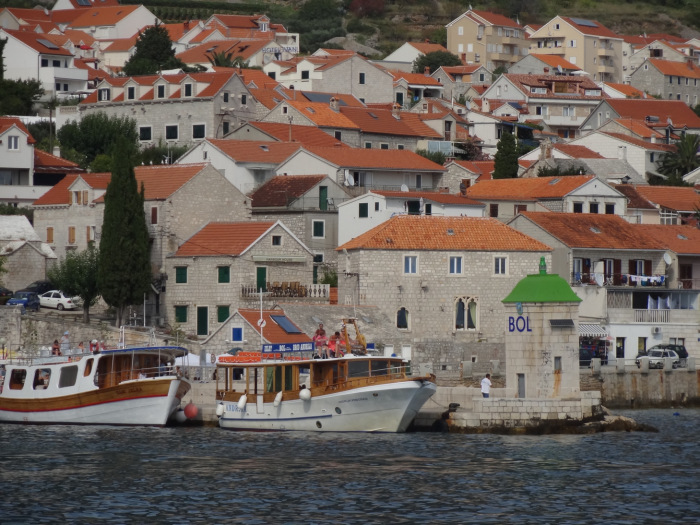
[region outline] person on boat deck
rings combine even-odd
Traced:
[[[78,346],[79,353],[81,353],[81,354],[85,352],[84,343],[81,341]]]
[[[63,355],[67,355],[69,353],[70,349],[70,344],[69,331],[65,331],[61,339],[60,344],[60,349]]]
[[[61,354],[59,342],[56,338],[52,345],[52,355],[55,356],[60,356]]]
[[[94,339],[90,341],[89,346],[90,353],[97,354],[99,350],[98,343],[99,342],[95,339]]]
[[[166,370],[166,366],[164,362],[161,362],[159,366],[159,374],[160,376],[164,376],[167,374]]]
[[[321,323],[316,331],[314,337],[313,335],[313,340],[317,345],[321,346],[327,343],[328,339],[322,323]]]

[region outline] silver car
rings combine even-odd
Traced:
[[[60,291],[56,290],[52,290],[40,295],[40,303],[41,307],[50,308],[54,308],[59,310],[63,310],[65,309],[70,310],[78,308],[78,306],[73,298],[67,297]]]
[[[663,369],[664,367],[665,358],[673,358],[673,368],[677,368],[680,364],[680,358],[674,350],[664,349],[655,349],[653,348],[649,350],[647,357],[649,358],[649,367],[650,369],[654,368]],[[636,363],[639,368],[640,366],[640,358],[636,358]]]

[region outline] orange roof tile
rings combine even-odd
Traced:
[[[199,45],[186,50],[175,56],[187,64],[204,63],[209,63],[209,57],[216,53],[231,53],[233,57],[240,57],[244,60],[247,60],[271,42],[268,40],[259,40],[224,40],[208,41]]]
[[[63,171],[80,172],[84,171],[78,164],[35,148],[34,151],[34,169],[39,172],[49,170],[55,171],[59,169]]]
[[[623,94],[628,98],[645,98],[646,94],[642,91],[630,85],[626,84],[614,83],[610,82],[606,82],[605,85]]]
[[[36,142],[32,135],[29,132],[19,117],[0,117],[0,133],[3,133],[7,130],[14,126],[15,126],[20,130],[27,135],[27,144],[33,144]]]
[[[576,21],[583,19],[564,17],[559,17],[584,34],[608,38],[621,39],[622,37],[601,24],[597,21],[593,20],[587,20],[588,24],[581,24]],[[595,26],[591,26],[590,24],[595,24]]]
[[[696,79],[700,78],[700,67],[699,67],[690,61],[686,62],[677,62],[653,58],[649,58],[648,62],[665,75]]]
[[[53,41],[56,35],[41,33],[3,29],[6,34],[16,39],[40,54],[48,55],[73,56],[71,52],[56,44]],[[45,40],[57,47],[53,49],[40,42],[40,40]]]
[[[272,318],[272,316],[286,315],[282,309],[275,309],[273,310],[262,310],[262,318],[265,320],[265,326],[263,330],[263,336],[270,344],[287,343],[293,343],[310,342],[311,338],[302,331],[289,317],[290,322],[299,329],[301,333],[289,334],[276,323]],[[253,330],[260,334],[260,329],[257,323],[261,316],[261,311],[258,309],[240,309],[239,307],[238,312],[248,323]]]
[[[237,162],[243,163],[248,162],[275,164],[279,164],[287,159],[295,152],[301,148],[300,143],[294,142],[251,141],[220,139],[207,139],[207,141]]]
[[[359,107],[364,108],[369,106],[363,103],[353,95],[344,93],[314,92],[316,91],[302,91],[298,90],[296,93],[297,97],[302,96],[308,100],[313,101],[313,95],[323,95],[329,99],[332,97],[339,101],[340,106],[355,107]],[[389,108],[392,106],[389,103]]]
[[[434,171],[445,172],[444,167],[420,155],[408,150],[390,150],[350,148],[304,147],[305,150],[333,164],[343,167],[382,169],[396,171]]]
[[[495,167],[495,161],[467,161],[455,159],[454,162],[468,171],[480,175],[479,180],[484,180],[491,179],[491,175]]]
[[[74,29],[76,28],[96,26],[110,26],[114,25],[138,9],[140,5],[119,5],[119,6],[91,8],[91,9],[80,10],[80,15],[75,19],[71,25]]]
[[[543,177],[532,178],[497,179],[481,181],[467,189],[468,197],[478,200],[533,200],[562,198],[596,177],[591,175],[581,176]]]
[[[559,99],[574,98],[577,100],[599,100],[606,98],[600,87],[589,78],[585,77],[550,75],[506,74],[503,76],[508,79],[518,89],[529,98],[554,98]],[[532,93],[532,87],[546,88],[546,93],[541,94],[537,93]],[[600,91],[601,95],[585,95],[585,90]]]
[[[620,117],[643,120],[648,116],[659,116],[658,127],[665,127],[667,124],[667,118],[671,119],[675,128],[680,128],[686,126],[689,128],[700,128],[700,117],[694,113],[690,107],[682,101],[666,100],[650,99],[607,99],[606,102]]]
[[[71,199],[69,188],[79,177],[90,187],[96,189],[106,189],[112,175],[108,173],[83,173],[81,174],[68,174],[48,191],[33,203],[33,206],[41,206],[70,205]]]
[[[286,207],[292,202],[305,194],[324,179],[326,175],[294,175],[290,176],[276,176],[266,182],[256,190],[250,196],[253,208],[268,207]]]
[[[513,229],[495,219],[489,218],[424,216],[404,215],[394,217],[346,243],[336,249],[419,250],[500,251],[552,251],[548,246]]]
[[[581,158],[594,159],[602,159],[606,157],[584,146],[561,143],[554,143],[553,148],[575,159]]]
[[[522,28],[522,26],[509,18],[500,14],[483,11],[471,10],[469,11],[482,18],[492,25],[507,27]]]
[[[484,207],[483,203],[473,200],[459,194],[453,194],[436,192],[420,191],[411,191],[405,192],[401,191],[371,190],[371,192],[385,197],[407,199],[422,199],[443,204],[452,204]]]
[[[359,129],[359,126],[354,123],[340,112],[334,111],[327,103],[311,102],[304,100],[286,100],[285,104],[294,108],[318,126],[330,126],[338,128],[351,129]]]
[[[637,192],[649,201],[662,207],[680,212],[694,213],[695,209],[700,208],[700,194],[692,187],[664,186],[636,186]]]
[[[408,42],[408,44],[416,49],[420,52],[424,54],[435,52],[449,52],[446,48],[440,44],[425,42]]]
[[[639,193],[634,185],[628,184],[614,184],[615,189],[627,197],[628,200],[627,209],[646,209],[653,210],[657,208]]]
[[[538,212],[523,212],[522,215],[536,224],[569,247],[576,248],[590,248],[624,250],[664,250],[663,246],[653,238],[643,234],[633,225],[617,215]]]
[[[128,38],[117,39],[113,40],[111,44],[103,50],[107,53],[112,52],[125,52],[131,50],[136,44],[139,38],[138,33]]]
[[[145,200],[163,200],[169,197],[205,168],[209,164],[174,164],[176,165],[144,166],[136,166],[134,169],[135,177],[139,187],[143,184],[145,191]]]
[[[395,83],[401,80],[405,80],[410,85],[416,85],[438,87],[442,87],[442,84],[436,78],[420,73],[411,73],[400,71],[391,71]]]
[[[391,110],[387,110],[364,108],[352,108],[344,106],[339,106],[340,113],[351,121],[364,133],[374,133],[384,135],[407,136],[422,138],[441,138],[441,135],[432,128],[421,121],[421,115],[409,112],[398,112],[399,119],[394,116]]]
[[[239,256],[273,226],[275,222],[261,222],[213,222],[208,224],[181,245],[175,254],[176,257],[195,256]]]
[[[268,109],[274,109],[281,101],[286,100],[276,89],[266,89],[252,88],[248,87],[249,91],[256,101],[264,106]]]
[[[291,136],[291,142],[296,142],[303,145],[314,146],[333,147],[337,145],[344,147],[350,147],[315,126],[292,125],[279,123],[256,121],[252,121],[247,124],[273,137],[279,141],[289,141]]]
[[[614,122],[627,129],[637,136],[646,139],[650,139],[651,137],[655,137],[659,139],[664,139],[664,134],[651,128],[643,120],[628,118],[621,118],[619,119],[614,119]]]
[[[657,143],[653,143],[642,140],[635,137],[629,136],[621,133],[607,132],[600,132],[603,134],[646,149],[651,150],[661,151],[663,152],[668,151],[672,151],[676,148],[672,145]]]
[[[561,57],[557,55],[531,53],[529,53],[533,56],[553,68],[557,68],[559,65],[562,69],[569,70],[580,70],[582,69]]]
[[[685,255],[700,255],[700,229],[694,226],[686,225],[676,225],[634,224],[635,228],[639,229],[646,235],[652,237],[665,248],[673,251],[678,254]]]

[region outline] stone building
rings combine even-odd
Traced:
[[[42,241],[37,233],[24,215],[17,215],[13,216],[0,216],[0,252],[4,260],[4,269],[8,272],[0,276],[0,281],[3,286],[13,291],[23,288],[34,281],[46,279],[46,273],[57,261],[57,256],[48,244]]]
[[[665,99],[682,101],[691,107],[697,106],[700,95],[700,67],[690,59],[686,62],[678,62],[653,58],[649,58],[632,73],[630,81],[631,85],[651,95]]]
[[[409,353],[416,362],[431,363],[437,374],[457,372],[461,361],[485,362],[503,359],[503,299],[516,283],[544,256],[549,260],[549,246],[519,233],[491,218],[445,217],[404,215],[394,217],[339,247],[343,254],[339,260],[339,303],[376,305],[393,323],[403,337],[381,341],[401,350],[402,355]]]
[[[328,301],[328,285],[316,285],[312,284],[313,266],[313,254],[283,223],[264,221],[242,222],[211,222],[185,241],[175,253],[166,257],[165,270],[168,276],[165,317],[164,321],[189,333],[205,338],[227,321],[236,308],[254,308],[260,304],[259,290],[264,290],[263,299],[269,307],[282,297],[303,301]]]

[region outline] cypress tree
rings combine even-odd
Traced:
[[[118,138],[114,148],[112,158],[112,177],[105,194],[105,207],[100,246],[98,279],[102,296],[108,305],[116,309],[117,314],[116,325],[120,326],[123,322],[126,306],[140,304],[151,283],[151,274],[149,252],[149,237],[145,219],[143,187],[139,193],[133,167],[136,153],[135,146],[125,138]]]
[[[495,179],[516,178],[518,173],[518,154],[516,142],[514,136],[508,132],[504,132],[501,137],[497,145],[497,151],[494,158],[495,159],[493,177]]]

